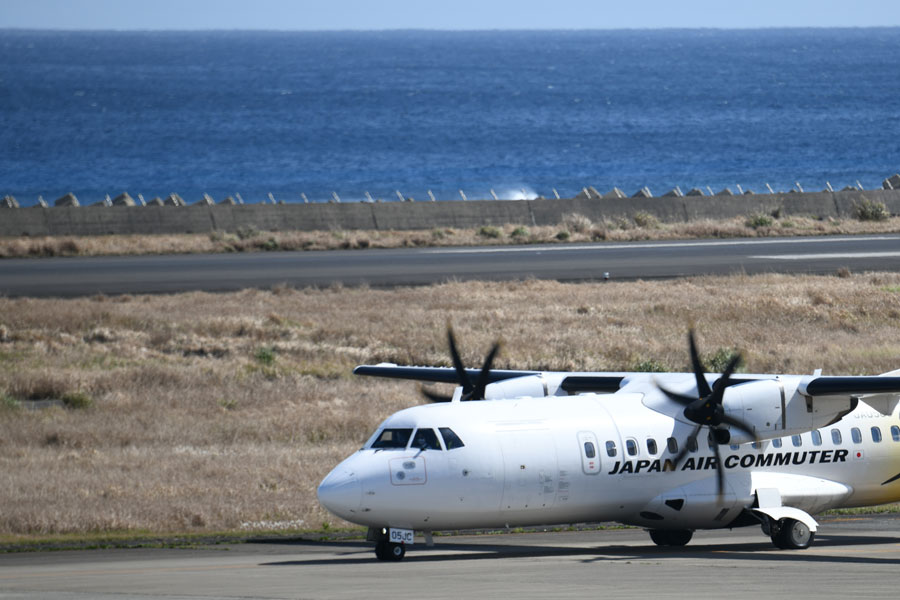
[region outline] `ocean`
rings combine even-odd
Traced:
[[[328,201],[335,192],[342,201],[407,197],[426,201],[429,190],[440,200],[491,198],[491,189],[502,198],[572,196],[588,185],[604,192],[616,185],[629,195],[646,186],[657,196],[673,188],[787,190],[799,183],[806,191],[857,184],[876,188],[900,167],[900,28],[863,29],[681,30],[464,32],[413,31],[367,32],[77,32],[0,30],[0,196],[11,194],[25,206],[73,192],[86,204],[125,192],[148,199],[176,192],[192,203],[207,193],[217,200],[239,193],[246,203],[263,201],[270,195],[285,202]]]

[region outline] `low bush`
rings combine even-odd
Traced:
[[[719,348],[712,353],[705,356],[703,361],[705,366],[709,372],[720,373],[724,372],[728,364],[738,352],[735,348]]]
[[[883,221],[889,218],[890,214],[886,206],[883,202],[875,201],[870,200],[864,197],[860,202],[854,202],[853,207],[855,218],[861,221]]]
[[[586,216],[576,213],[570,213],[563,216],[561,224],[565,226],[567,230],[579,233],[584,233],[590,231],[593,225],[592,221]]]
[[[501,233],[500,229],[494,226],[483,226],[479,229],[478,233],[480,236],[493,239],[501,238]]]
[[[657,217],[646,211],[638,211],[633,215],[633,220],[636,226],[644,228],[648,228],[655,229],[660,227],[660,223]]]
[[[746,226],[754,229],[758,229],[764,227],[771,227],[774,223],[774,218],[767,214],[761,213],[757,213],[747,217],[745,221]]]

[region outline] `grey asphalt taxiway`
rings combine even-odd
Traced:
[[[900,234],[777,238],[473,247],[418,248],[230,254],[52,258],[0,260],[0,296],[71,296],[96,294],[161,293],[198,290],[225,291],[285,284],[294,287],[367,284],[374,286],[420,285],[452,280],[501,280],[535,278],[568,281],[601,280],[607,275],[614,280],[665,278],[710,274],[714,275],[767,272],[832,274],[844,268],[854,271],[900,271]]]
[[[900,515],[825,517],[813,546],[805,551],[776,550],[756,527],[729,531],[698,532],[685,548],[660,548],[651,544],[646,533],[636,529],[439,537],[434,547],[415,544],[399,564],[376,561],[370,545],[355,541],[313,542],[286,540],[204,548],[72,551],[0,555],[0,598],[39,598],[77,600],[92,598],[406,598],[666,598],[894,598],[900,561]]]

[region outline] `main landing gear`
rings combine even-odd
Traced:
[[[798,520],[787,518],[770,522],[768,526],[768,532],[764,526],[764,532],[771,536],[772,541],[775,546],[782,549],[806,549],[810,547],[815,535],[806,524]]]
[[[692,538],[693,532],[690,530],[674,530],[652,529],[649,532],[651,539],[656,545],[663,546],[673,546],[677,547],[686,545]]]

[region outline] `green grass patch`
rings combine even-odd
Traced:
[[[864,507],[844,508],[834,509],[826,511],[821,514],[830,516],[843,515],[856,515],[879,514],[900,513],[900,503],[891,503],[881,505]]]
[[[261,346],[255,351],[253,357],[260,364],[266,366],[272,366],[275,364],[276,356],[274,347],[268,346]]]
[[[67,408],[75,410],[81,410],[90,408],[93,404],[93,399],[86,393],[78,391],[73,392],[64,393],[61,399],[63,403]]]

